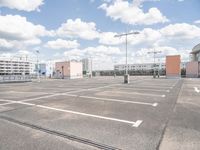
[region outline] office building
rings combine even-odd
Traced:
[[[83,71],[82,66],[82,62],[74,61],[65,61],[63,62],[56,62],[55,65],[55,73],[54,77],[59,78],[64,78],[62,79],[66,78],[70,79],[81,78],[83,77],[82,73]]]
[[[29,61],[19,60],[15,60],[17,59],[13,60],[5,59],[0,59],[0,75],[30,75],[31,69],[31,64]]]
[[[148,71],[154,69],[154,63],[145,63],[141,64],[129,64],[127,65],[127,69],[130,71]],[[126,65],[124,64],[118,64],[120,65],[115,65],[114,68],[114,70],[119,71],[124,71],[126,69]],[[165,64],[163,63],[155,63],[155,68],[161,70],[161,69],[165,69]]]

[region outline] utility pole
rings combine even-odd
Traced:
[[[126,52],[126,59],[125,72],[124,79],[124,83],[129,83],[129,79],[128,70],[127,66],[128,68],[127,63],[127,51],[128,39],[128,35],[139,34],[139,33],[140,32],[136,31],[134,32],[133,32],[122,34],[115,35],[114,37],[121,37],[125,36],[125,40]]]
[[[148,52],[148,54],[153,54],[154,61],[153,72],[153,78],[157,77],[156,76],[155,69],[156,65],[155,62],[155,58],[156,54],[161,53],[161,51],[155,51],[155,47],[153,52]]]

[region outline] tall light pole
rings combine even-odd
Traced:
[[[37,76],[38,82],[40,82],[39,69],[39,56],[38,56],[40,52],[38,51],[40,50],[36,50],[37,62]]]
[[[126,57],[125,55],[126,59],[125,72],[124,79],[124,83],[129,83],[129,78],[127,66],[127,49],[128,41],[127,37],[128,39],[128,35],[139,34],[139,32],[138,31],[127,33],[115,35],[114,37],[121,37],[125,36],[125,40],[126,50]]]
[[[93,64],[91,63],[93,63],[92,58],[91,56],[90,61],[90,68],[91,74],[91,78],[93,77],[92,70],[93,65],[92,67]]]
[[[153,73],[153,78],[157,77],[156,76],[155,71],[155,58],[156,54],[161,53],[161,51],[155,51],[155,47],[153,52],[148,52],[148,54],[153,54],[154,60]]]

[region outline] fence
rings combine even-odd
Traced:
[[[15,82],[31,82],[31,76],[27,75],[4,75],[0,76],[0,83],[4,83]]]

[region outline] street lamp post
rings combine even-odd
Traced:
[[[153,53],[154,60],[153,73],[153,78],[157,77],[156,76],[155,69],[156,65],[155,67],[156,64],[155,63],[155,58],[156,54],[161,53],[161,51],[155,51],[155,47],[153,52],[148,52],[148,54],[152,54]]]
[[[93,77],[92,70],[93,65],[92,67],[93,60],[92,62],[92,57],[90,58],[91,60],[90,59],[91,63],[90,65],[91,69],[90,67],[91,75],[91,79]]]
[[[128,68],[127,63],[127,51],[128,39],[128,35],[136,34],[140,34],[138,33],[140,32],[137,31],[133,32],[122,34],[115,35],[114,37],[121,37],[125,36],[125,40],[126,50],[126,59],[125,72],[124,79],[124,83],[129,83],[129,79],[128,70],[127,66]]]
[[[38,82],[40,82],[39,69],[39,55],[38,57],[39,53],[39,50],[36,50],[37,62],[37,76]]]

